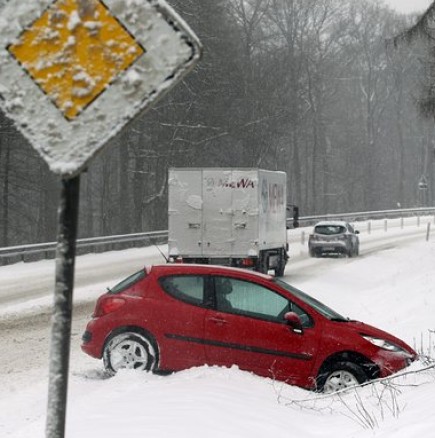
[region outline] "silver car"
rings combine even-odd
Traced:
[[[309,249],[309,255],[312,257],[319,257],[325,254],[338,254],[353,257],[359,255],[359,231],[355,230],[349,223],[342,221],[323,221],[316,224],[312,234],[310,234],[308,243]]]

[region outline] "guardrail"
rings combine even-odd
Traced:
[[[345,220],[349,222],[364,221],[375,219],[394,218],[418,216],[424,216],[435,215],[435,207],[428,207],[424,208],[417,208],[399,209],[389,210],[373,211],[361,212],[347,213],[331,214],[300,217],[299,222],[299,226],[309,226],[321,220]],[[292,218],[287,221],[290,225],[292,222]]]
[[[104,236],[100,237],[77,239],[77,254],[84,254],[94,252],[103,252],[113,250],[120,250],[133,247],[138,247],[149,246],[155,244],[162,244],[168,241],[168,230],[156,231],[124,235]],[[321,220],[345,220],[350,222],[365,221],[373,219],[393,218],[435,215],[435,207],[429,208],[403,209],[362,212],[331,214],[299,217],[298,221],[300,226],[309,226]],[[43,243],[0,248],[0,266],[15,263],[19,261],[24,261],[26,262],[54,258],[57,242],[50,242],[48,243]],[[293,224],[293,219],[289,217],[288,222],[289,227],[292,228]]]
[[[134,247],[138,247],[149,246],[155,244],[161,244],[167,242],[168,234],[167,230],[149,232],[124,235],[104,236],[100,237],[77,239],[77,254],[84,254],[94,252],[103,252],[113,250],[119,250]],[[57,242],[35,244],[15,246],[10,247],[0,248],[0,266],[23,261],[28,262],[37,260],[55,258]]]

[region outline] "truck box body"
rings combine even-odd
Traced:
[[[278,250],[282,249],[286,250],[287,244],[286,215],[286,174],[282,172],[240,168],[236,169],[220,168],[174,168],[169,170],[168,186],[169,190],[169,257],[176,258],[211,259],[215,261],[219,259],[229,259],[258,258],[262,252],[273,249]]]

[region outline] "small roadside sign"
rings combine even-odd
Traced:
[[[200,56],[201,47],[197,38],[180,17],[163,0],[28,0],[0,0],[0,108],[13,120],[24,135],[45,160],[52,171],[65,177],[75,176],[85,167],[90,159],[129,121],[136,115],[147,108],[191,70]]]

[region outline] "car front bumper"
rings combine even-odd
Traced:
[[[384,350],[379,350],[376,356],[372,359],[379,366],[380,373],[379,378],[387,377],[407,367],[414,361],[418,358],[418,355],[409,354],[404,352],[392,352]]]

